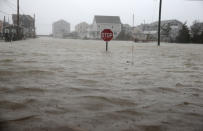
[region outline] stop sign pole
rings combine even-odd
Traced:
[[[108,51],[108,41],[106,41],[106,51]]]
[[[101,33],[101,37],[105,42],[106,40],[106,51],[108,51],[108,42],[112,40],[113,38],[113,32],[109,29],[104,29]]]

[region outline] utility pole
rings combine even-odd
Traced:
[[[35,21],[35,13],[34,16],[34,24],[33,22],[34,26],[33,24],[34,28],[34,38],[36,38],[36,34]]]
[[[19,19],[19,0],[17,0],[17,39],[19,39],[19,28],[20,24]]]
[[[162,0],[160,0],[159,12],[159,16],[158,29],[158,46],[160,46],[160,36],[161,22],[161,14],[162,4]]]
[[[4,15],[3,27],[3,37],[5,33],[5,29],[4,29],[6,25],[6,20],[4,19],[6,19]]]
[[[133,24],[132,25],[134,29],[134,18],[135,18],[133,13]]]

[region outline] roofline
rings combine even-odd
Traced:
[[[94,15],[94,17],[97,16],[101,16],[114,17],[119,17],[120,19],[120,16],[114,16],[102,15]]]
[[[58,20],[52,23],[54,24],[58,22],[63,21],[69,24],[71,24],[63,19],[59,19],[61,20]]]
[[[99,17],[101,16],[102,17],[118,17],[120,19],[120,23],[115,23],[118,24],[122,24],[120,17],[121,16],[114,16],[102,15],[94,15],[93,23],[95,21],[96,21],[95,18],[96,17],[100,16]],[[102,24],[110,24],[108,23],[99,23]],[[96,23],[97,23],[98,22],[96,22]]]

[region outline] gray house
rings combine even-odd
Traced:
[[[65,36],[66,35],[70,33],[70,23],[67,22],[63,20],[59,20],[59,21],[53,23],[52,25],[52,29],[53,37],[58,38],[64,38]]]

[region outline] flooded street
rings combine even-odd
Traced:
[[[113,41],[109,43],[109,52],[105,52],[105,42],[101,41],[85,40],[51,39],[53,38],[40,38],[14,42],[10,43],[0,42],[0,130],[5,131],[167,131],[165,130],[174,131],[203,131],[203,45],[167,44],[163,44],[158,48],[155,43],[137,43],[122,41]]]

